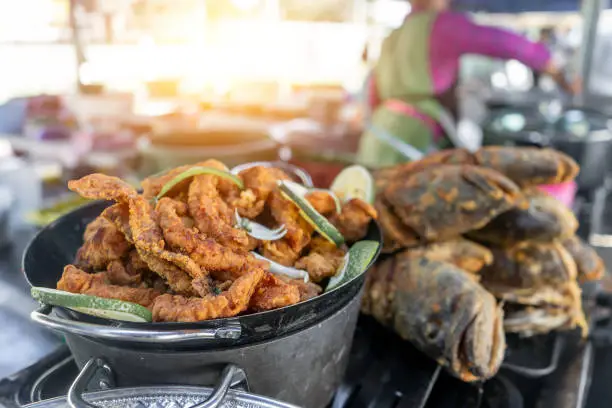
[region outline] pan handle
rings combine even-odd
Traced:
[[[55,316],[50,315],[52,307],[48,305],[44,305],[30,314],[32,320],[46,327],[60,332],[90,337],[131,342],[177,344],[189,342],[196,340],[229,339],[238,339],[241,334],[241,325],[237,322],[228,324],[222,327],[206,329],[190,330],[158,330],[115,327],[69,320]]]
[[[67,397],[68,403],[71,408],[101,408],[84,400],[83,394],[94,376],[97,374],[100,386],[105,389],[114,387],[114,378],[112,369],[102,358],[91,358],[85,365],[69,389]],[[236,365],[228,364],[221,373],[220,381],[212,391],[206,400],[196,405],[191,408],[215,408],[219,407],[225,398],[230,388],[236,387],[248,392],[248,384],[246,373]]]

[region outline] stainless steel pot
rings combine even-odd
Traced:
[[[114,373],[112,367],[102,359],[91,359],[85,365],[69,389],[68,395],[64,398],[56,398],[28,405],[31,408],[99,408],[103,407],[140,408],[156,407],[193,408],[212,408],[235,407],[262,408],[298,408],[293,405],[250,393],[247,378],[243,370],[233,364],[226,365],[216,386],[212,388],[177,386],[154,386],[131,388],[114,388]],[[85,393],[86,388],[90,390],[92,386],[104,390]]]
[[[87,323],[72,321],[69,327],[65,326],[65,319],[47,316],[48,310],[33,312],[34,319],[40,322],[54,322],[52,328],[62,331],[78,365],[83,368],[93,359],[104,359],[113,368],[116,384],[122,387],[130,387],[157,384],[213,385],[225,365],[233,364],[243,369],[249,379],[250,388],[256,393],[292,403],[304,408],[322,408],[330,402],[345,372],[358,315],[363,287],[362,278],[359,293],[334,314],[307,328],[279,338],[239,347],[231,347],[203,350],[173,350],[166,347],[155,349],[145,349],[138,347],[139,343],[121,342],[113,345],[89,330],[88,337],[73,333],[74,325]]]

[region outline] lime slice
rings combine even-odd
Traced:
[[[278,183],[280,190],[284,197],[295,204],[298,208],[300,213],[305,220],[314,227],[316,231],[338,247],[344,243],[344,238],[340,232],[326,218],[316,211],[310,203],[300,194],[301,190],[294,188],[290,182],[280,181]]]
[[[359,165],[354,165],[343,169],[334,180],[330,188],[334,193],[344,201],[347,201],[354,198],[357,198],[371,204],[374,202],[375,194],[375,190],[373,177],[367,169]]]
[[[137,304],[123,301],[67,292],[48,288],[38,287],[33,287],[31,290],[32,297],[42,303],[69,308],[76,311],[99,317],[117,320],[133,322],[152,322],[152,313],[146,308]]]
[[[204,174],[210,174],[218,176],[226,179],[236,184],[240,189],[244,189],[244,185],[241,179],[234,175],[229,172],[213,168],[207,167],[193,167],[181,173],[165,184],[160,192],[157,196],[157,199],[159,199],[169,192],[172,188],[181,182],[191,177]]]
[[[343,264],[340,268],[338,273],[330,279],[325,291],[330,291],[352,280],[365,272],[366,269],[378,251],[379,243],[375,241],[359,241],[352,246],[345,257]]]

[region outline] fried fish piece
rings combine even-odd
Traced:
[[[504,176],[492,170],[471,166],[440,165],[412,175],[404,179],[394,180],[384,191],[384,197],[402,222],[419,236],[429,241],[453,238],[469,231],[483,227],[498,215],[517,205],[524,205],[521,193],[517,186]]]
[[[107,277],[109,282],[116,285],[125,286],[132,286],[138,284],[142,281],[142,276],[140,272],[134,270],[127,267],[123,262],[119,260],[115,260],[108,264],[107,271]]]
[[[323,289],[319,285],[312,282],[305,282],[301,279],[293,279],[286,276],[279,275],[276,277],[283,281],[297,287],[299,292],[300,298],[300,302],[306,301],[316,297],[322,293]]]
[[[104,271],[110,263],[120,260],[127,255],[131,247],[124,235],[116,226],[105,218],[100,216],[87,226],[84,235],[84,243],[77,252],[75,263],[81,268],[90,271]]]
[[[347,242],[355,242],[361,240],[366,236],[370,222],[378,217],[377,211],[374,207],[360,199],[352,199],[342,204],[342,211],[338,214],[334,214],[330,220],[332,224],[336,226]]]
[[[493,263],[482,269],[481,273],[483,285],[494,293],[501,291],[505,288],[524,289],[535,289],[545,286],[557,286],[575,280],[577,276],[576,264],[567,250],[559,243],[538,244],[536,243],[526,242],[510,248],[491,248],[493,255]]]
[[[257,286],[264,276],[265,272],[262,268],[254,267],[243,271],[228,289],[217,295],[211,294],[201,298],[187,297],[176,295],[165,294],[156,298],[152,307],[153,321],[174,322],[192,322],[219,318],[232,317],[246,310]]]
[[[602,278],[605,272],[605,266],[603,261],[592,247],[577,236],[573,236],[561,242],[565,249],[569,252],[576,263],[578,274],[578,279],[580,283],[598,280]]]
[[[246,190],[239,191],[235,185],[230,188],[226,188],[225,196],[232,207],[238,210],[239,216],[253,219],[261,214],[270,195],[276,189],[278,180],[289,180],[290,178],[286,173],[279,169],[275,168],[260,166],[255,166],[244,170],[239,173],[239,176],[243,181]]]
[[[205,273],[200,266],[186,255],[166,250],[161,230],[157,224],[157,217],[148,200],[141,196],[128,184],[117,178],[98,174],[94,174],[69,182],[69,188],[84,197],[112,200],[127,206],[129,210],[128,221],[130,237],[126,236],[129,241],[133,242],[141,258],[148,264],[150,269],[161,275],[177,293],[192,293],[190,274],[193,277],[200,277]],[[113,215],[124,218],[125,214],[121,207],[114,207],[115,211],[105,216]],[[119,219],[115,221],[115,225],[125,225],[125,219]]]
[[[245,249],[249,243],[247,232],[245,230],[234,228],[235,220],[231,209],[221,197],[217,189],[220,177],[212,174],[196,175],[189,187],[188,194],[188,204],[190,213],[194,220],[196,226],[202,234],[210,238],[214,239],[223,245],[235,249]]]
[[[72,265],[67,265],[64,269],[61,279],[57,282],[57,289],[73,293],[77,293],[131,302],[150,308],[156,298],[162,293],[154,289],[129,287],[110,284],[107,273],[105,272],[90,274]]]
[[[248,266],[255,266],[261,263],[246,251],[234,250],[198,233],[192,228],[185,226],[180,215],[187,210],[184,203],[168,198],[163,198],[157,203],[160,215],[160,226],[166,239],[170,246],[179,249],[194,262],[201,267],[202,273],[194,278],[200,278],[210,272],[216,278],[220,280],[232,280]]]
[[[343,248],[336,247],[335,244],[320,236],[314,236],[310,243],[308,254],[301,258],[295,263],[294,267],[298,269],[307,270],[311,280],[316,283],[335,275],[342,265],[347,251]]]
[[[266,272],[263,278],[259,283],[250,301],[249,309],[256,311],[262,311],[276,309],[295,304],[300,301],[300,291],[297,285],[285,281],[273,274]]]
[[[280,240],[263,242],[262,249],[263,256],[286,266],[291,266],[296,262],[302,251],[310,242],[314,229],[301,215],[297,207],[291,202],[283,197],[279,190],[275,189],[270,195],[268,201],[271,214],[275,221],[280,225],[285,225],[287,232],[285,236]]]
[[[329,216],[333,215],[337,212],[337,208],[335,199],[326,191],[318,190],[308,192],[305,197],[308,201],[318,213],[325,216]]]
[[[505,349],[505,337],[503,331],[503,312],[491,294],[469,277],[469,274],[453,265],[404,252],[390,258],[369,272],[363,311],[372,314],[379,322],[390,327],[403,338],[410,341],[445,367],[452,374],[464,381],[471,382],[490,378],[496,374],[502,362]]]
[[[534,188],[522,191],[529,201],[529,207],[525,209],[514,208],[498,216],[481,229],[468,233],[468,236],[480,242],[501,246],[511,246],[521,242],[529,241],[534,242],[548,242],[566,239],[572,236],[578,228],[578,222],[571,210],[555,198]]]

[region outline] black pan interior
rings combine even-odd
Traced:
[[[191,329],[220,327],[232,322],[239,322],[242,328],[242,336],[231,343],[235,346],[264,340],[274,337],[283,336],[317,323],[339,310],[359,292],[364,280],[364,274],[360,278],[329,292],[308,301],[280,309],[259,313],[250,314],[226,319],[219,319],[194,323],[129,323],[97,318],[62,308],[55,308],[61,316],[81,321],[124,327],[159,329]],[[33,286],[55,288],[65,265],[72,263],[78,249],[82,244],[82,237],[86,226],[108,206],[108,202],[97,201],[82,207],[64,216],[40,231],[34,238],[26,249],[23,259],[23,269],[29,282]],[[372,221],[366,239],[378,241],[382,247],[381,229]],[[207,341],[207,346],[213,347],[227,343],[227,339],[219,341]],[[376,256],[368,267],[375,261]]]

